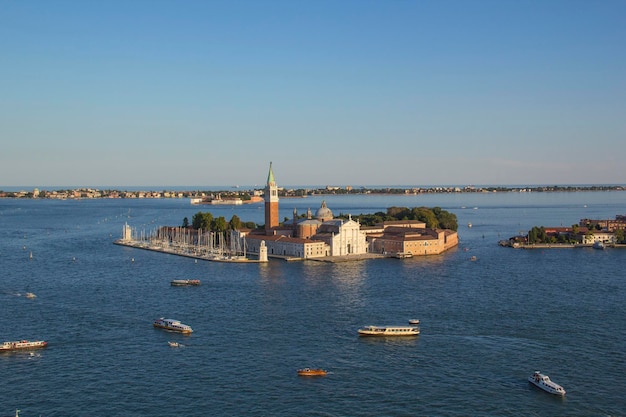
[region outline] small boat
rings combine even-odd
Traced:
[[[326,370],[322,369],[302,368],[304,369],[298,369],[296,373],[300,376],[323,376],[327,375],[328,372]]]
[[[415,326],[366,326],[358,329],[359,336],[388,336],[392,337],[407,336],[415,336],[420,334],[419,327]]]
[[[48,343],[45,341],[34,341],[23,340],[19,341],[13,341],[3,342],[0,346],[0,351],[11,351],[31,349],[41,348],[46,347]]]
[[[171,283],[172,286],[197,286],[201,284],[200,280],[196,279],[186,279],[182,280],[172,280]]]
[[[549,393],[561,396],[564,396],[566,393],[562,386],[559,385],[550,380],[548,376],[540,373],[540,371],[535,371],[528,379],[529,382],[538,387]]]
[[[409,319],[408,322],[410,325],[415,326],[420,324],[420,320],[418,319]]]
[[[593,249],[598,249],[602,250],[606,248],[605,247],[604,243],[600,241],[596,241],[592,246]]]
[[[25,297],[31,299],[37,298],[35,294],[31,292],[27,292],[26,294],[25,292]]]
[[[185,334],[189,334],[193,332],[192,328],[190,326],[183,324],[178,320],[172,319],[160,318],[153,321],[154,327],[160,328],[171,331],[179,332]]]
[[[172,341],[168,341],[168,345],[171,347],[179,347],[181,346],[178,342]]]
[[[472,261],[476,261],[477,259],[477,257],[475,256],[473,256],[469,259]]]

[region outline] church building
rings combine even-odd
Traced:
[[[265,209],[265,224],[262,230],[253,230],[246,237],[247,250],[251,253],[258,253],[263,241],[269,257],[283,257],[312,258],[332,256],[355,255],[367,253],[366,233],[360,230],[360,224],[353,220],[334,219],[332,213],[324,200],[313,218],[310,208],[305,218],[299,218],[294,208],[293,219],[279,224],[279,208],[278,187],[276,183],[271,162],[264,193]]]
[[[291,219],[280,224],[278,190],[271,163],[264,192],[265,210],[265,224],[263,228],[250,231],[245,237],[248,253],[257,253],[267,250],[267,257],[275,257],[307,259],[334,256],[350,256],[377,253],[383,255],[391,255],[400,253],[414,255],[437,255],[458,245],[457,231],[426,228],[425,223],[413,220],[386,222],[375,227],[362,228],[358,221],[335,218],[324,200],[314,216],[309,208],[305,217],[299,217],[295,208]]]

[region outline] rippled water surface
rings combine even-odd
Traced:
[[[31,353],[0,353],[0,415],[43,416],[223,416],[244,415],[272,416],[547,415],[590,416],[626,415],[626,359],[624,340],[626,334],[624,249],[513,250],[499,247],[496,242],[537,225],[570,225],[582,218],[609,218],[625,213],[626,192],[584,192],[580,193],[332,197],[281,200],[281,218],[318,208],[323,198],[335,213],[372,213],[393,206],[439,206],[458,215],[460,247],[441,256],[362,261],[336,264],[274,261],[264,265],[212,263],[113,245],[125,223],[147,231],[161,225],[177,225],[200,209],[183,200],[114,200],[72,201],[0,200],[0,294],[1,340],[45,339],[50,347]],[[409,318],[421,318],[421,336],[401,339],[358,339],[356,329],[365,324],[406,324]],[[527,384],[526,377],[539,369],[568,390],[565,399],[555,398]],[[202,207],[218,216],[263,222],[262,205],[238,207]],[[195,329],[190,337],[153,329],[152,319],[163,316],[177,318]],[[296,369],[307,366],[325,368],[332,372],[324,378],[298,378]],[[170,279],[201,279],[200,287],[170,287]],[[179,349],[167,346],[172,339],[185,345]],[[31,301],[22,295],[30,291],[38,296]]]

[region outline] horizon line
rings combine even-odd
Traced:
[[[535,187],[595,187],[608,186],[613,187],[622,186],[626,186],[624,183],[554,183],[532,184],[469,184],[434,184],[420,185],[398,184],[336,185],[338,184],[314,185],[283,185],[278,188],[308,189],[339,188],[344,189],[351,186],[353,189],[366,188],[378,189],[383,188],[439,188],[460,187],[464,188],[469,187],[479,188],[494,187],[520,188]],[[0,185],[0,191],[6,191],[7,188],[14,189],[50,189],[59,190],[89,188],[103,190],[123,190],[126,188],[153,190],[166,190],[169,188],[175,188],[179,190],[201,191],[207,188],[223,190],[245,190],[264,189],[265,185],[254,184],[254,185],[180,185]]]

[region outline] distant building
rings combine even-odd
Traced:
[[[613,244],[618,243],[614,232],[602,231],[592,231],[586,234],[580,234],[580,240],[582,244],[593,244],[597,242],[605,243],[609,244]]]
[[[614,232],[617,230],[626,230],[626,215],[616,215],[615,219],[598,220],[586,219],[581,219],[578,225],[587,227],[590,229],[598,227],[602,230],[610,232]]]

